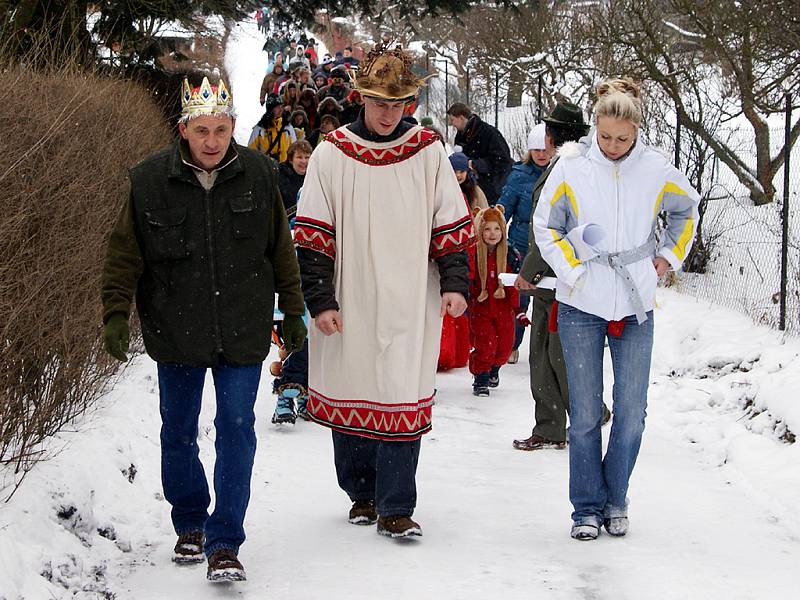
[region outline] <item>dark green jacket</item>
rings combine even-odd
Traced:
[[[202,367],[215,366],[221,357],[233,365],[257,364],[267,356],[270,347],[274,294],[279,294],[279,308],[288,315],[304,314],[299,272],[286,215],[277,185],[277,171],[273,162],[261,154],[232,143],[211,189],[206,191],[182,156],[189,156],[185,142],[178,142],[152,155],[130,170],[131,192],[110,237],[103,277],[102,297],[105,323],[114,312],[129,314],[134,292],[147,352],[155,361]]]
[[[553,270],[543,258],[534,237],[533,228],[533,215],[535,211],[544,185],[559,157],[554,157],[550,164],[535,183],[532,194],[532,207],[528,238],[528,252],[524,258],[519,274],[527,281],[536,285],[542,277],[555,277]],[[551,301],[555,299],[555,290],[538,289],[530,291],[530,294],[543,299]]]

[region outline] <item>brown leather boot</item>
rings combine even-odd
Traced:
[[[234,552],[226,547],[215,551],[208,559],[208,564],[207,579],[214,582],[221,581],[245,581],[246,579],[244,568]]]
[[[398,516],[379,517],[377,523],[377,531],[379,534],[394,538],[403,538],[411,536],[422,536],[421,527],[414,521],[410,517],[402,515]]]
[[[560,450],[566,448],[566,443],[563,441],[559,442],[545,438],[536,434],[532,434],[529,438],[525,439],[513,440],[513,447],[516,449],[526,451],[532,451],[542,449],[556,449]]]
[[[176,563],[184,564],[201,562],[206,558],[203,552],[204,538],[204,533],[201,531],[189,531],[179,535],[177,542],[174,548],[173,561]]]
[[[350,510],[348,519],[351,524],[362,525],[370,525],[375,523],[378,517],[375,506],[374,501],[359,500],[354,502]]]

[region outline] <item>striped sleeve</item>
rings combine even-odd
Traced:
[[[534,238],[543,258],[552,268],[559,280],[572,287],[587,268],[578,258],[573,247],[566,238],[567,233],[577,225],[579,209],[577,199],[572,189],[566,181],[562,161],[558,162],[548,178],[543,188],[532,219]]]
[[[659,192],[654,204],[653,219],[661,212],[666,212],[666,226],[661,237],[657,251],[657,255],[661,256],[669,262],[673,270],[679,270],[693,243],[697,227],[698,215],[699,196],[682,173],[670,165],[667,181]]]

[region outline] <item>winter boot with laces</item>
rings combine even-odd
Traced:
[[[298,395],[296,399],[297,416],[303,420],[307,421],[311,420],[307,410],[308,397],[307,393],[303,392]]]
[[[272,423],[277,424],[294,424],[296,420],[296,416],[294,400],[299,394],[299,390],[292,388],[283,388],[280,391],[272,419]]]
[[[204,538],[204,532],[197,530],[185,532],[180,534],[174,548],[173,562],[180,564],[188,564],[201,562],[206,558],[203,552]]]
[[[219,582],[246,581],[246,576],[245,571],[235,552],[227,548],[223,548],[214,551],[208,559],[207,580],[214,582]]]

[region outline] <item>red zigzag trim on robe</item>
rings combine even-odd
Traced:
[[[461,219],[453,223],[439,227],[433,230],[429,253],[431,259],[448,254],[464,250],[473,245],[476,241],[473,222],[469,214]]]
[[[302,216],[298,216],[295,221],[294,240],[296,247],[301,247],[311,249],[326,255],[334,260],[336,251],[335,244],[335,232],[332,226],[324,222]]]
[[[384,166],[398,163],[410,158],[424,148],[438,141],[439,137],[435,132],[422,128],[403,143],[389,148],[371,148],[355,142],[338,129],[327,135],[326,140],[332,143],[346,155],[362,163],[374,166]]]
[[[432,412],[433,398],[429,397],[416,403],[396,405],[383,404],[364,400],[337,400],[329,398],[310,388],[307,408],[308,414],[315,422],[341,432],[377,439],[393,441],[410,441],[418,439],[432,428]]]

